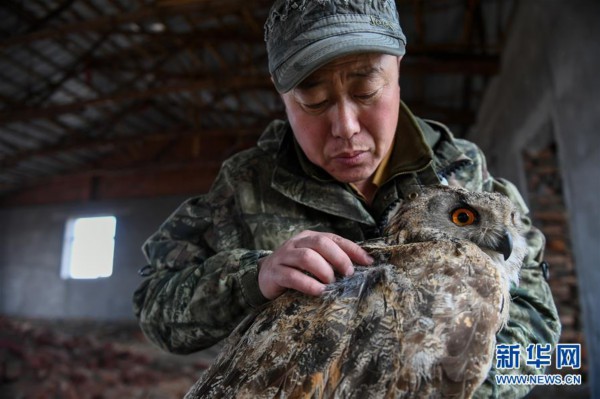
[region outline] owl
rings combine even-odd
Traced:
[[[249,316],[234,330],[215,362],[188,393],[186,398],[469,398],[484,380],[492,364],[496,334],[507,321],[510,302],[509,287],[518,283],[518,275],[526,250],[519,213],[507,197],[493,193],[476,193],[444,186],[423,187],[416,197],[401,202],[385,231],[384,239],[361,243],[377,259],[373,266],[355,268],[355,273],[331,283],[321,297],[312,297],[293,291],[289,291]]]

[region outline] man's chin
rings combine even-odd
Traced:
[[[330,173],[333,178],[338,181],[342,183],[352,184],[358,186],[362,184],[369,179],[371,175],[364,173],[342,173],[332,174]]]

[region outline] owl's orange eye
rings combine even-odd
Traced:
[[[457,208],[452,212],[451,216],[452,222],[458,226],[465,226],[470,225],[476,222],[477,218],[475,212],[467,208]]]

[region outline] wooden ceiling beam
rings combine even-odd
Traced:
[[[75,61],[68,66],[60,65],[40,52],[33,49],[31,43],[21,46],[35,58],[38,58],[62,75],[58,82],[50,82],[49,79],[40,79],[45,83],[44,87],[32,93],[28,93],[26,97],[20,100],[20,107],[33,107],[37,106],[45,101],[57,91],[61,91],[61,94],[66,94],[71,97],[74,101],[77,101],[78,95],[65,87],[64,83],[71,80],[79,82],[88,88],[97,95],[102,94],[90,82],[77,76],[81,69],[81,66],[86,63],[89,58],[106,40],[108,36],[106,34],[97,39],[93,38],[91,47],[82,48],[83,54],[75,52],[65,45],[62,40],[56,40],[66,52],[72,55]],[[63,11],[69,8],[70,4],[65,3],[57,9],[51,8],[45,1],[37,4],[46,10],[49,15],[54,15],[54,19]],[[54,118],[51,118],[47,121],[61,126],[63,130],[69,134],[73,134],[73,129]],[[77,116],[84,124],[91,124],[89,120],[82,116]],[[36,21],[37,19],[33,15],[29,15],[29,19]],[[73,14],[79,16],[76,10],[70,9]],[[23,8],[23,13],[31,14]],[[16,103],[13,106],[19,107]],[[11,58],[10,62],[15,62]],[[61,11],[56,13],[57,10]]]
[[[90,48],[85,51],[82,55],[77,58],[67,67],[60,68],[54,64],[53,67],[62,72],[62,76],[55,82],[47,81],[45,87],[33,93],[28,94],[21,102],[25,105],[32,99],[35,99],[34,105],[40,104],[46,101],[50,97],[59,89],[64,89],[63,84],[69,80],[75,78],[77,74],[81,72],[82,66],[86,65],[92,55],[103,43],[106,39],[106,36],[102,36],[94,42]],[[90,85],[86,85],[92,89],[93,89]]]
[[[0,191],[12,190],[0,197],[0,207],[4,207],[58,203],[77,203],[90,201],[157,197],[178,195],[187,196],[206,192],[212,184],[220,166],[220,162],[208,162],[201,159],[176,163],[151,165],[114,171],[87,171],[83,173],[73,173],[50,177],[29,180],[19,187],[11,187],[0,184]]]
[[[162,141],[185,136],[195,136],[204,138],[228,136],[228,137],[251,136],[258,136],[264,129],[268,122],[258,123],[253,126],[245,126],[226,128],[204,129],[196,129],[185,126],[179,126],[172,129],[150,133],[140,134],[131,136],[107,137],[92,139],[85,137],[78,137],[68,141],[31,150],[22,151],[14,155],[0,159],[0,168],[7,169],[14,167],[20,162],[38,157],[47,157],[79,150],[88,149],[99,149],[107,147],[122,147],[130,145],[153,141]]]
[[[87,107],[102,107],[127,101],[145,99],[180,92],[187,92],[201,90],[220,90],[271,89],[273,85],[267,76],[238,76],[221,77],[217,79],[210,77],[193,81],[182,82],[135,91],[125,89],[119,92],[86,100],[82,100],[69,103],[44,107],[18,108],[0,113],[0,125],[24,120],[54,118],[58,115],[83,112]]]
[[[410,53],[405,56],[402,62],[402,74],[438,74],[492,76],[499,73],[500,63],[500,57],[493,55],[463,54],[448,54],[439,52],[428,54]],[[154,74],[156,79],[161,80],[193,80],[201,78],[206,75],[206,72],[202,72],[200,77],[198,72],[179,72],[163,71],[158,69],[146,72]],[[99,70],[111,69],[113,71],[117,70],[134,72],[139,73],[138,69],[125,66],[116,66],[109,63],[95,64],[95,68]],[[224,62],[221,56],[219,62]],[[266,53],[264,63],[266,64]]]
[[[163,16],[181,13],[183,9],[189,12],[198,12],[204,15],[211,16],[211,9],[232,13],[239,11],[239,2],[232,0],[206,0],[187,4],[179,4],[175,3],[161,6],[151,6],[143,7],[127,13],[113,14],[67,24],[11,37],[0,41],[0,49],[16,46],[43,40],[56,39],[73,34],[78,34],[91,31],[102,32],[110,31],[121,25],[128,23],[133,23],[153,19],[157,19]],[[266,5],[270,3],[265,0],[259,0],[255,6]]]
[[[21,19],[26,21],[28,25],[26,31],[28,33],[39,29],[52,20],[57,18],[73,4],[76,0],[67,0],[50,9],[47,14],[40,18],[35,16],[25,8],[21,1],[17,2],[13,0],[4,0],[3,4],[8,10]]]
[[[133,31],[129,29],[115,29],[110,34],[128,37],[143,37],[149,41],[162,41],[170,43],[177,40],[190,41],[190,37],[195,43],[220,43],[225,42],[248,43],[258,43],[262,42],[264,36],[251,29],[240,29],[239,24],[227,24],[221,23],[222,25],[216,28],[201,28],[196,25],[189,31],[180,32],[172,31],[163,31],[159,32],[149,31]]]

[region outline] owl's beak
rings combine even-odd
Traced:
[[[512,252],[513,248],[513,240],[511,234],[505,230],[503,235],[497,244],[493,249],[503,255],[505,260],[509,258]]]

